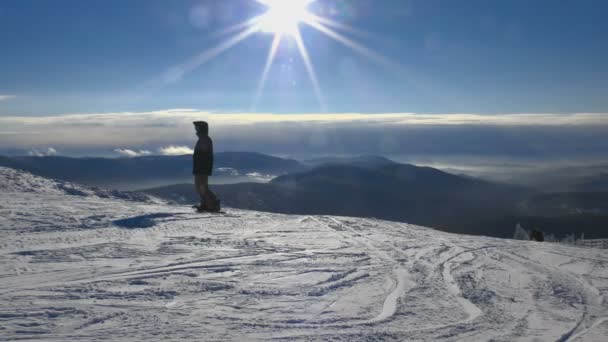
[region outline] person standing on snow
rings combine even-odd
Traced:
[[[208,181],[208,177],[212,175],[213,165],[213,144],[212,140],[209,136],[209,127],[207,122],[203,121],[198,121],[194,123],[198,140],[195,147],[193,157],[193,171],[195,186],[196,190],[200,197],[200,205],[195,208],[200,212],[207,211],[220,212],[220,202],[215,195],[209,188]]]

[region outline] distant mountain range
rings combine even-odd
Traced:
[[[588,238],[608,237],[608,202],[605,194],[587,192],[571,193],[544,193],[523,187],[485,181],[468,176],[453,175],[436,169],[405,164],[374,158],[329,158],[302,162],[311,169],[278,177],[265,184],[245,183],[213,186],[225,205],[239,208],[290,214],[320,214],[379,218],[430,226],[450,232],[511,238],[516,224],[521,223],[529,229],[536,228],[560,236],[585,233]],[[150,189],[145,192],[179,203],[196,203],[198,199],[190,183]]]
[[[38,176],[113,188],[124,190],[134,190],[148,187],[187,182],[192,180],[192,157],[188,155],[182,156],[150,156],[131,158],[79,158],[57,157],[0,157],[0,165],[30,172]],[[306,169],[303,164],[295,160],[279,158],[258,153],[246,152],[225,152],[215,154],[215,180],[227,183],[238,181],[253,181],[258,178],[267,179],[281,175]]]
[[[558,217],[565,214],[573,215],[589,213],[592,214],[608,214],[608,191],[593,191],[591,192],[572,192],[550,193],[545,193],[534,196],[522,203],[521,207],[521,211],[529,215],[549,217]]]
[[[247,152],[216,153],[213,180],[220,183],[213,186],[225,206],[289,214],[321,214],[379,218],[429,226],[452,232],[503,237],[511,237],[516,223],[521,222],[527,228],[538,228],[558,235],[585,232],[587,237],[608,237],[608,204],[606,192],[592,191],[604,183],[605,175],[599,174],[593,178],[581,178],[581,191],[553,193],[525,187],[485,181],[468,176],[455,175],[431,168],[398,163],[382,157],[372,156],[348,157],[331,157],[300,161]],[[30,157],[0,157],[0,165],[28,171],[36,175],[55,179],[123,190],[138,190],[146,188],[145,192],[179,203],[194,203],[199,200],[192,187],[191,156],[151,156],[147,157],[107,159],[102,158]]]
[[[363,168],[375,168],[384,166],[388,166],[397,164],[396,162],[387,158],[379,156],[369,155],[362,155],[364,156],[344,157],[337,157],[333,156],[304,160],[303,163],[305,165],[312,168],[323,166],[334,165],[346,165],[355,166]]]
[[[437,227],[447,231],[498,236],[511,236],[515,222],[508,225],[506,230],[485,225],[497,217],[505,217],[515,212],[517,203],[530,194],[527,189],[483,181],[449,174],[436,169],[394,163],[380,166],[365,168],[359,166],[331,164],[303,172],[278,177],[266,184],[245,183],[215,186],[214,190],[218,192],[225,205],[238,208],[293,214],[321,214],[366,217],[374,217]],[[198,200],[190,183],[146,190],[147,193],[182,203],[192,203]]]
[[[541,191],[562,192],[587,192],[608,191],[608,163],[592,164],[588,165],[583,160],[577,166],[544,166],[532,167],[528,170],[524,168],[519,168],[516,172],[508,173],[513,170],[507,169],[507,177],[501,177],[502,181],[510,183],[534,188]]]
[[[604,172],[591,176],[586,177],[577,182],[574,187],[576,189],[579,191],[604,191],[608,192],[608,173]]]
[[[0,157],[0,166],[9,167],[26,171],[36,175],[49,178],[123,190],[135,190],[187,182],[191,182],[192,158],[189,154],[181,156],[147,156],[131,158],[74,158],[53,156],[41,157],[24,156],[16,157]],[[397,163],[385,158],[376,156],[342,157],[331,157],[309,160],[303,162],[252,152],[222,152],[215,154],[214,177],[210,181],[222,184],[227,184],[243,182],[266,182],[278,176],[312,169],[321,165],[351,165],[367,168],[395,164]]]

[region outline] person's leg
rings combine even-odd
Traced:
[[[205,207],[210,210],[219,210],[220,208],[220,204],[218,199],[216,195],[212,192],[210,188],[209,189],[208,177],[206,174],[202,180],[202,184]]]
[[[210,207],[217,207],[218,203],[218,200],[216,195],[212,192],[208,186],[207,187],[205,191],[205,200],[206,204]]]
[[[205,206],[209,208],[214,208],[217,204],[217,198],[213,192],[209,189],[208,179],[208,175],[201,175],[199,176],[200,180],[199,181],[201,190],[202,198]]]
[[[197,174],[196,176],[195,174],[195,188],[200,198],[200,202],[201,206],[204,205],[205,199],[205,195],[206,191],[205,190],[207,186],[206,184],[207,182],[207,178],[206,176]]]
[[[214,205],[216,201],[216,197],[214,193],[210,190],[208,182],[208,176],[203,176],[205,177],[203,185],[203,190],[205,202],[207,206],[212,206]]]
[[[200,208],[206,208],[212,210],[219,210],[219,202],[215,194],[209,189],[208,180],[208,175],[195,175],[195,186],[198,193],[201,199]]]

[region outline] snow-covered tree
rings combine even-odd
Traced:
[[[517,223],[514,234],[513,239],[520,240],[530,240],[530,236],[529,232],[522,227],[520,223]]]

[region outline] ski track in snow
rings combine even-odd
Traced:
[[[443,233],[414,225],[370,219],[324,216],[294,216],[228,209],[228,214],[197,214],[184,207],[171,206],[138,195],[104,191],[48,180],[0,167],[0,330],[0,340],[96,341],[159,340],[268,340],[401,341],[405,340],[528,341],[605,341],[608,334],[608,255],[607,251]]]

